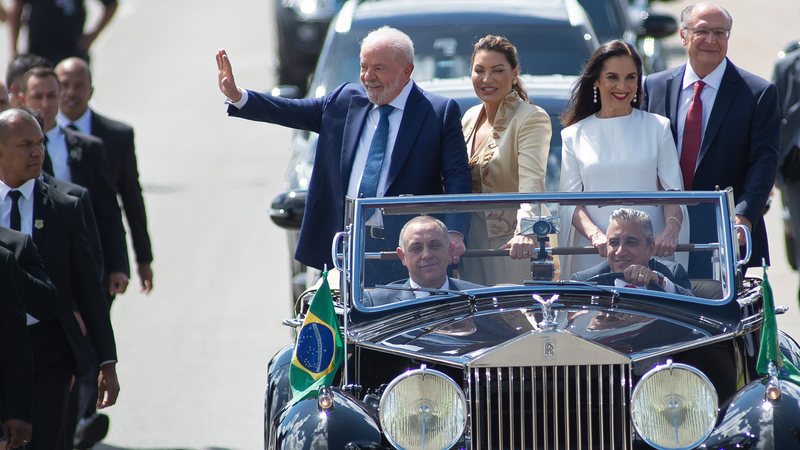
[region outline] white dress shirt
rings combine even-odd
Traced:
[[[415,298],[423,298],[431,295],[431,292],[421,291],[413,291]],[[422,287],[411,278],[409,278],[409,284],[411,288],[418,289]],[[447,276],[444,283],[440,289],[445,290],[450,290],[449,282],[449,278]]]
[[[351,198],[357,198],[359,189],[370,147],[380,116],[377,104],[372,106],[360,135],[358,145],[356,150],[346,195]],[[382,197],[386,190],[387,178],[394,147],[407,100],[413,83],[409,81],[404,87],[398,96],[388,104],[396,108],[389,116],[389,134],[387,140],[387,145],[378,185],[376,196]]]
[[[60,126],[56,126],[44,133],[47,138],[47,152],[53,168],[53,175],[57,178],[70,182],[72,181],[70,169],[68,162],[68,149],[65,136]]]
[[[10,191],[17,190],[22,194],[18,201],[18,206],[20,213],[21,232],[31,236],[33,227],[33,212],[35,179],[30,179],[15,189],[10,188],[4,182],[0,181],[0,226],[10,228],[11,215],[11,211],[13,203],[11,197],[8,195]],[[27,319],[27,325],[32,325],[39,322],[36,318],[26,313]]]
[[[75,126],[80,133],[87,134],[91,135],[91,124],[92,112],[90,108],[87,109],[77,120],[73,121],[71,120],[61,112],[59,112],[56,119],[59,126],[63,128],[67,128],[69,124]]]
[[[690,62],[687,62],[681,90],[678,102],[677,142],[678,155],[680,156],[682,151],[683,132],[685,123],[686,116],[694,95],[694,83],[700,79],[691,66]],[[701,145],[712,109],[725,71],[727,66],[727,59],[724,59],[712,72],[702,79],[706,84],[700,94],[703,108],[702,113]]]
[[[12,200],[8,193],[13,190],[19,190],[22,194],[18,202],[18,206],[20,211],[21,227],[20,231],[28,235],[32,235],[33,223],[33,197],[34,193],[35,179],[30,179],[17,188],[11,188],[0,180],[0,226],[10,228],[10,220],[12,204]]]

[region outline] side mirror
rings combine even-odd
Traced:
[[[673,16],[667,14],[648,12],[647,15],[642,22],[638,33],[640,37],[648,36],[659,39],[668,37],[675,33],[678,29],[678,24],[676,20]]]
[[[269,93],[269,95],[295,99],[302,97],[302,92],[298,86],[290,85],[280,85],[273,88]]]
[[[282,228],[290,230],[299,230],[301,226],[303,218],[307,194],[307,190],[292,190],[280,193],[273,200],[269,212],[270,217],[274,224]]]

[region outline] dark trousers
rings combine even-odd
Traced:
[[[64,436],[62,450],[72,450],[77,424],[80,419],[91,416],[96,410],[96,401],[98,393],[97,382],[99,372],[99,368],[94,367],[89,373],[77,377],[70,391],[67,409],[67,415],[65,427],[63,435]]]
[[[53,320],[45,323],[41,323],[28,327],[34,355],[33,432],[31,443],[27,446],[27,450],[51,450],[60,448],[63,438],[69,389],[74,370],[73,357],[66,338],[57,321]]]

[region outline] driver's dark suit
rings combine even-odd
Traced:
[[[684,268],[678,263],[670,261],[658,261],[652,257],[648,262],[649,269],[660,273],[674,283],[677,293],[684,295],[693,296],[690,280]],[[612,272],[607,261],[601,263],[583,271],[577,272],[572,275],[571,279],[577,281],[585,281],[595,276]]]

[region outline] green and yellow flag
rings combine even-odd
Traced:
[[[343,359],[343,342],[333,304],[332,296],[327,279],[327,272],[323,272],[321,285],[315,294],[309,306],[308,311],[298,334],[289,374],[290,382],[293,393],[293,402],[299,401],[308,397],[319,389],[323,385],[330,385]]]
[[[778,370],[778,378],[800,385],[800,370],[792,364],[789,360],[785,358],[780,349],[777,323],[775,315],[771,287],[768,280],[767,271],[765,265],[762,286],[763,308],[763,319],[760,337],[760,345],[757,363],[757,371],[760,375],[764,376],[768,375],[768,366],[771,361]]]

